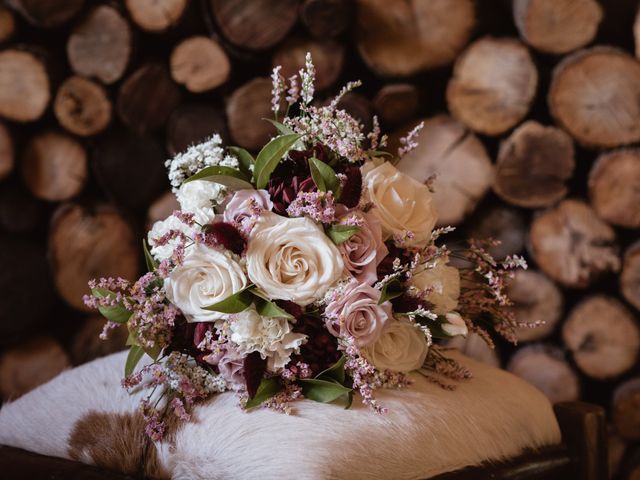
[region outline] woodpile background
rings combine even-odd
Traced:
[[[510,285],[519,319],[546,321],[540,329],[522,331],[518,348],[500,343],[496,352],[487,351],[473,338],[458,344],[464,351],[506,368],[534,383],[554,401],[581,399],[607,407],[611,424],[611,470],[623,479],[640,476],[640,234],[640,20],[636,20],[638,0],[428,0],[135,0],[91,2],[80,0],[5,0],[0,9],[0,390],[3,399],[16,397],[68,367],[116,350],[122,340],[98,341],[101,322],[84,308],[81,298],[91,277],[106,275],[135,276],[142,268],[140,240],[150,222],[170,214],[175,205],[165,176],[164,160],[215,131],[228,142],[255,151],[274,132],[268,123],[271,65],[282,64],[285,76],[298,71],[308,50],[317,65],[320,97],[328,97],[347,81],[362,78],[365,87],[344,98],[341,105],[367,125],[375,112],[393,142],[421,119],[425,121],[420,147],[400,162],[400,168],[423,180],[434,174],[441,223],[458,226],[454,240],[492,236],[503,243],[493,251],[498,257],[522,252],[532,266]]]

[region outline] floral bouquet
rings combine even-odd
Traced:
[[[337,107],[342,96],[360,84],[351,82],[327,105],[313,103],[315,68],[308,55],[305,68],[288,80],[288,89],[277,67],[273,73],[273,110],[278,133],[255,157],[243,148],[222,146],[218,134],[168,161],[169,177],[181,209],[153,226],[143,247],[149,272],[133,283],[118,277],[91,282],[86,304],[97,309],[108,319],[102,337],[119,325],[129,330],[124,388],[150,388],[141,406],[147,424],[146,433],[154,440],[162,439],[168,414],[188,421],[193,404],[228,389],[237,393],[242,408],[249,409],[262,405],[289,413],[293,401],[303,399],[350,404],[355,393],[378,413],[386,410],[374,397],[375,389],[410,386],[409,372],[417,372],[445,388],[453,388],[452,382],[468,378],[471,374],[447,355],[435,340],[475,332],[491,344],[490,329],[513,341],[516,324],[504,292],[504,280],[514,268],[527,265],[515,256],[498,265],[478,242],[471,242],[467,250],[452,252],[437,240],[452,228],[437,228],[430,187],[396,170],[375,117],[373,130],[366,135],[358,121]],[[401,139],[398,158],[414,148],[420,126]],[[136,369],[145,353],[152,361]],[[448,264],[456,256],[459,268]]]

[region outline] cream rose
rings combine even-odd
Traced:
[[[408,322],[395,320],[387,323],[378,340],[372,345],[361,350],[363,354],[378,370],[389,370],[403,372],[407,372],[422,368],[428,352],[428,345],[424,334],[413,325]]]
[[[363,180],[363,192],[365,200],[372,203],[375,208],[371,211],[381,222],[385,239],[397,234],[402,237],[408,232],[413,233],[413,238],[407,240],[406,245],[411,246],[422,246],[429,240],[431,232],[436,223],[437,215],[432,200],[432,194],[426,186],[398,170],[387,161],[372,169],[370,163],[362,170],[365,174]]]
[[[215,321],[223,318],[226,314],[206,310],[202,308],[221,301],[247,286],[247,279],[240,265],[228,254],[201,244],[196,244],[188,249],[184,262],[176,267],[165,281],[165,288],[168,299],[178,307],[189,321],[194,322]]]
[[[292,218],[283,217],[271,212],[264,212],[258,220],[249,238],[246,255],[248,275],[252,282],[272,299],[280,299],[292,301],[302,306],[307,305],[321,298],[329,288],[341,278],[344,267],[343,260],[337,248],[314,221],[306,217]]]
[[[412,281],[413,286],[420,290],[425,290],[430,289],[430,293],[424,298],[434,305],[433,312],[439,315],[443,315],[457,308],[460,291],[460,278],[458,269],[454,267],[446,265],[443,260],[438,260],[435,265],[431,268],[426,269],[422,266],[418,267],[421,271],[413,276]]]

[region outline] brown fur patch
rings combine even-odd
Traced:
[[[145,435],[143,417],[138,413],[129,413],[125,414],[90,412],[79,419],[75,424],[69,439],[69,454],[72,459],[86,462],[90,457],[97,466],[131,475],[143,473],[148,478],[160,479],[169,478],[169,474],[163,469],[159,462],[156,448]]]

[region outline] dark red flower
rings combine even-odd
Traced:
[[[341,196],[339,202],[349,208],[356,207],[360,201],[362,193],[362,174],[359,166],[353,165],[348,165],[346,168],[338,169],[339,172],[344,174],[347,178],[342,190]]]
[[[293,327],[294,332],[306,334],[308,337],[308,341],[300,347],[300,354],[292,356],[292,365],[299,361],[308,364],[313,374],[316,375],[335,364],[339,359],[341,354],[338,348],[337,339],[327,331],[322,320],[318,318],[310,316],[302,316]]]
[[[218,245],[237,254],[241,254],[245,250],[246,243],[236,227],[229,223],[225,222],[217,222],[206,226],[205,233],[206,242]]]
[[[286,215],[288,206],[293,202],[300,191],[307,192],[318,190],[310,174],[306,177],[296,176],[288,178],[282,177],[277,177],[270,180],[267,188],[274,206],[273,211],[281,215]]]
[[[247,392],[250,398],[254,397],[261,382],[266,370],[266,359],[262,359],[259,352],[251,352],[244,360],[243,370]]]
[[[392,304],[394,312],[403,313],[412,312],[417,310],[421,308],[428,310],[434,306],[431,303],[423,299],[405,293],[405,294],[390,300]]]
[[[193,323],[188,323],[184,316],[179,316],[175,317],[170,344],[166,348],[166,354],[175,351],[188,354],[194,354],[194,349],[192,340],[193,338],[196,325]]]
[[[275,302],[278,306],[297,319],[301,317],[303,313],[303,308],[299,305],[293,302],[284,300],[275,300]]]
[[[382,278],[395,272],[394,271],[393,264],[396,258],[400,258],[401,263],[404,264],[409,263],[411,259],[407,252],[399,248],[392,242],[386,242],[387,247],[389,252],[387,256],[381,261],[377,268],[377,272],[378,278]]]

